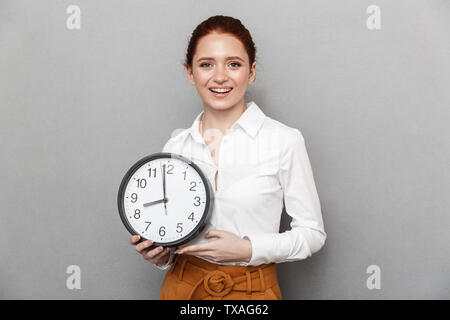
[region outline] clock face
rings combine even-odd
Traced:
[[[139,234],[143,240],[148,239],[153,241],[155,246],[176,246],[191,240],[199,233],[209,217],[212,210],[213,198],[212,189],[209,182],[199,167],[182,156],[171,153],[157,153],[140,160],[132,166],[123,179],[119,189],[118,200],[119,213],[124,224],[131,234]]]

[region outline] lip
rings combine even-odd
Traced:
[[[234,88],[232,87],[210,87],[209,90],[212,95],[217,98],[222,98],[226,97],[231,93]],[[211,89],[230,89],[230,88],[232,89],[228,92],[224,93],[216,93],[211,91]]]

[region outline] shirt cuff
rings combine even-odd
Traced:
[[[165,270],[170,267],[173,264],[174,258],[175,253],[174,255],[175,248],[170,248],[170,255],[168,261],[164,264],[154,264],[157,268],[161,270]]]
[[[266,257],[267,253],[264,249],[269,247],[271,243],[265,243],[269,241],[268,240],[267,236],[262,234],[263,235],[246,235],[242,237],[245,239],[250,240],[252,248],[252,255],[250,261],[245,265],[254,266],[255,266],[263,264],[269,263],[273,262],[269,260],[269,257]]]
[[[252,249],[252,255],[250,260],[247,265],[253,266],[257,266],[262,264],[277,263],[284,262],[289,254],[289,247],[284,245],[280,240],[285,235],[278,233],[265,233],[260,234],[246,235],[242,237],[251,241]]]

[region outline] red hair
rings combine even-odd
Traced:
[[[198,25],[193,31],[188,44],[184,66],[192,68],[192,62],[198,41],[204,36],[215,31],[221,33],[228,33],[233,35],[241,41],[247,52],[251,67],[256,57],[256,48],[249,31],[244,26],[239,19],[236,19],[232,17],[220,15],[216,15],[209,18]]]

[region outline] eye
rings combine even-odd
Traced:
[[[203,68],[204,65],[211,65],[208,63],[203,63],[199,66]]]
[[[233,62],[229,65],[236,65],[236,67],[242,66],[241,65],[241,64],[237,62]]]

